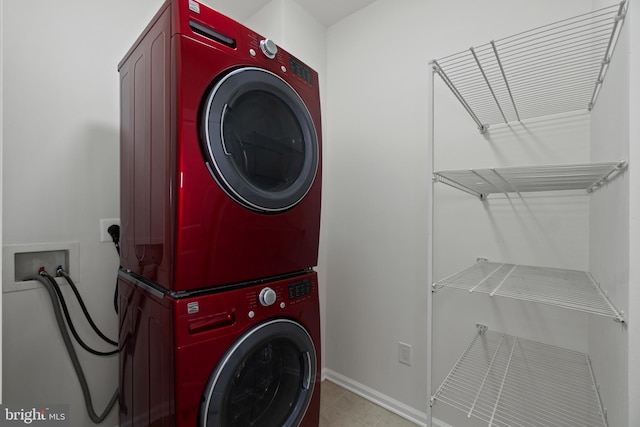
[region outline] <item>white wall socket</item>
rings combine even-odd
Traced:
[[[100,219],[100,242],[111,242],[113,241],[107,230],[112,225],[116,225],[120,226],[120,218],[112,218],[108,219]]]
[[[408,366],[411,366],[411,356],[412,346],[408,344],[400,342],[398,344],[399,348],[398,359],[399,362]]]

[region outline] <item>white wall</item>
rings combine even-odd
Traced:
[[[590,10],[591,4],[580,0],[535,2],[495,0],[480,2],[468,0],[457,2],[379,0],[328,29],[328,136],[331,146],[324,171],[332,177],[328,190],[332,202],[326,214],[329,224],[326,366],[343,376],[411,407],[413,416],[426,413],[426,303],[429,284],[425,281],[427,252],[426,234],[428,215],[425,196],[431,179],[427,175],[427,103],[428,61],[532,27]],[[587,270],[588,266],[589,199],[583,196],[517,199],[498,196],[484,203],[451,189],[437,185],[439,205],[436,210],[434,278],[439,279],[473,263],[478,256],[520,263]],[[472,121],[440,81],[436,86],[436,169],[584,162],[589,160],[589,121],[585,115],[520,127],[493,129],[486,139],[479,135]],[[499,331],[587,351],[586,316],[557,309],[464,295],[454,290],[444,290],[435,297],[434,383],[443,378],[473,333],[476,321]],[[413,367],[407,367],[398,363],[398,340],[413,345]]]
[[[629,294],[628,333],[629,339],[628,346],[629,350],[628,365],[628,426],[635,426],[640,425],[640,406],[636,403],[640,401],[640,325],[638,321],[640,317],[640,265],[638,261],[640,257],[640,195],[640,121],[636,119],[640,116],[640,62],[640,10],[636,1],[629,9],[627,21],[630,47],[629,62],[629,74],[630,78],[628,119],[629,123],[629,159],[630,165],[628,173],[630,205],[629,224],[629,251],[628,255],[629,271]]]
[[[0,30],[0,247],[3,240],[2,235],[2,211],[3,171],[2,167],[3,159],[3,137],[4,133],[3,124],[3,107],[4,101],[3,90],[3,57],[4,43],[3,30]],[[2,311],[2,294],[0,291],[0,384],[2,384],[2,332],[2,320],[3,316]],[[0,1],[0,29],[4,29],[4,3]],[[2,277],[2,261],[0,256],[0,277]],[[2,387],[0,387],[0,403],[2,403]]]
[[[633,195],[630,191],[630,175],[628,171],[592,195],[590,202],[590,240],[589,269],[617,308],[625,313],[625,318],[631,315],[629,301],[629,256],[630,240],[629,227],[630,201]],[[629,27],[626,22],[617,45],[616,51],[595,107],[591,115],[591,161],[606,161],[629,160],[629,80],[629,54],[630,50]],[[634,425],[628,422],[629,401],[628,396],[628,326],[591,315],[589,319],[589,353],[594,371],[600,386],[600,392],[607,410],[609,427]],[[602,7],[608,4],[602,0],[594,1],[594,7]]]
[[[80,266],[78,286],[95,320],[110,337],[117,337],[117,318],[112,304],[118,261],[113,244],[99,242],[99,219],[119,217],[119,82],[117,64],[161,4],[162,0],[91,2],[72,0],[61,2],[8,0],[3,2],[4,18],[2,25],[4,47],[3,78],[3,168],[5,185],[3,193],[3,245],[79,241]],[[3,398],[6,403],[69,403],[73,427],[85,427],[92,424],[86,415],[79,385],[61,341],[46,292],[40,289],[3,294],[3,355]],[[96,411],[101,412],[117,385],[117,357],[100,359],[79,349],[80,359],[88,379]],[[96,347],[106,348],[90,332],[78,318],[79,333]],[[117,410],[113,410],[105,425],[117,425]]]

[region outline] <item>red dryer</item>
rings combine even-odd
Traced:
[[[131,272],[174,292],[229,284],[304,270],[317,265],[320,219],[321,173],[321,133],[319,91],[317,73],[269,40],[195,0],[167,0],[119,65],[121,98],[121,265]]]
[[[248,286],[214,292],[194,292],[183,298],[176,298],[167,290],[159,290],[121,270],[119,277],[120,333],[120,426],[125,427],[318,427],[320,404],[320,332],[317,276],[315,272],[308,272],[279,279],[274,282],[255,282]]]

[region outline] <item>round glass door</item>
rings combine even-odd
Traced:
[[[228,195],[247,208],[265,212],[279,212],[293,207],[304,198],[314,181],[318,165],[318,140],[314,124],[304,103],[297,93],[279,76],[263,69],[247,67],[229,72],[215,84],[209,93],[205,103],[203,123],[204,149],[210,172]]]
[[[212,374],[205,389],[200,410],[200,427],[266,427],[270,426],[297,427],[304,415],[311,399],[315,383],[316,365],[316,354],[312,339],[304,328],[297,323],[286,319],[277,319],[260,324],[246,333],[229,349]]]

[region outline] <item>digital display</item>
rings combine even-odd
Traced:
[[[313,83],[312,80],[312,75],[311,70],[295,58],[291,56],[290,59],[290,68],[292,72],[299,76],[309,83]]]
[[[289,283],[288,287],[289,293],[289,299],[291,300],[299,298],[307,295],[311,293],[311,283],[309,278]]]

